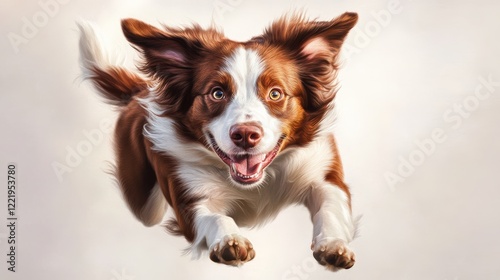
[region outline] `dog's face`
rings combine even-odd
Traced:
[[[318,130],[321,121],[336,93],[334,82],[337,67],[336,62],[341,45],[349,30],[355,25],[358,17],[354,14],[346,13],[332,21],[324,22],[308,22],[299,17],[283,18],[274,23],[263,35],[242,43],[231,41],[215,30],[196,27],[185,29],[166,28],[161,30],[136,20],[129,19],[122,22],[124,33],[129,41],[140,48],[144,56],[143,70],[155,81],[158,94],[157,99],[159,105],[164,107],[167,116],[174,119],[178,125],[179,134],[202,144],[227,165],[229,174],[236,185],[245,188],[258,186],[264,180],[265,170],[281,151],[292,145],[304,145],[311,141]]]

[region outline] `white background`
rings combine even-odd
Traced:
[[[192,1],[69,1],[59,4],[55,12],[47,16],[38,1],[0,1],[0,172],[0,279],[61,279],[132,280],[181,279],[405,279],[453,280],[458,279],[498,279],[500,251],[500,184],[498,179],[500,163],[500,86],[499,55],[500,5],[498,1],[398,1],[387,18],[379,19],[392,7],[389,1],[260,1],[238,0]],[[53,167],[54,162],[65,164],[69,150],[75,150],[87,140],[85,133],[98,129],[102,120],[114,123],[116,112],[101,102],[90,86],[79,81],[76,21],[81,18],[92,21],[101,28],[111,49],[122,55],[126,64],[133,67],[136,54],[122,36],[119,24],[121,18],[134,17],[156,25],[186,26],[194,21],[208,27],[213,20],[233,40],[246,40],[259,33],[274,19],[286,12],[303,7],[310,18],[328,20],[346,11],[359,12],[360,21],[348,38],[340,78],[341,88],[337,101],[339,116],[336,128],[340,151],[345,164],[346,180],[353,192],[353,208],[356,215],[363,215],[360,225],[360,237],[351,244],[357,255],[357,263],[352,269],[334,274],[315,264],[309,247],[312,229],[306,209],[302,207],[290,207],[269,225],[244,232],[256,248],[257,258],[240,268],[227,267],[212,263],[207,257],[194,261],[181,253],[187,245],[183,238],[167,235],[162,227],[145,228],[129,213],[111,177],[105,173],[113,159],[111,135],[108,131],[72,169],[58,177]],[[18,163],[18,244],[16,273],[7,272],[7,162]],[[420,151],[417,143],[429,142],[435,128],[442,131],[441,143],[427,144],[428,155]],[[24,19],[37,23],[35,31],[23,35]],[[391,185],[385,178],[389,172],[402,177],[401,181]],[[403,161],[409,161],[414,170],[399,173]],[[12,33],[25,38],[22,44],[11,43]],[[481,78],[498,83],[488,89],[480,83]],[[485,96],[474,97],[477,88]],[[462,115],[455,111],[463,105]]]

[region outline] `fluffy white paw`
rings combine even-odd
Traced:
[[[209,249],[210,253],[210,259],[217,263],[221,263],[234,266],[238,266],[243,264],[251,260],[255,257],[255,252],[251,243],[249,240],[237,234],[233,234],[224,236],[221,240],[215,242],[211,245]]]
[[[345,241],[339,239],[329,238],[325,238],[319,241],[313,241],[313,244],[311,246],[313,253],[314,258],[318,261],[318,263],[324,266],[329,270],[336,271],[343,268],[348,269],[354,265],[355,261],[355,254],[350,250]]]

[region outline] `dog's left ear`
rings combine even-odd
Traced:
[[[305,106],[306,110],[311,111],[319,110],[332,101],[335,95],[334,82],[337,65],[337,58],[344,40],[348,33],[356,24],[358,17],[356,13],[347,12],[330,21],[307,21],[300,15],[282,18],[271,25],[261,38],[268,44],[275,45],[288,51],[296,58],[301,72],[301,76],[306,93],[305,100]]]
[[[319,56],[336,56],[338,53],[348,32],[354,27],[358,19],[357,13],[345,13],[334,20],[327,22],[310,22],[309,24],[308,37],[306,34],[305,38],[310,37],[300,46],[301,53],[307,56],[308,59],[313,59]]]

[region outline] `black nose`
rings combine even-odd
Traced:
[[[234,144],[239,147],[244,149],[248,149],[256,146],[260,141],[263,135],[263,131],[261,126],[255,123],[245,123],[232,126],[230,130],[230,137]]]

